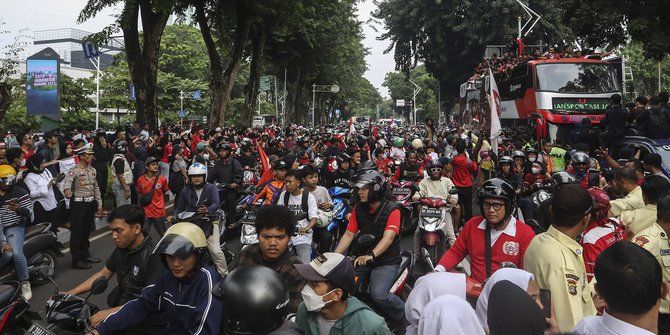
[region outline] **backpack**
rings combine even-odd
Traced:
[[[301,209],[304,213],[308,213],[308,197],[310,193],[306,191],[303,190],[301,202]],[[290,195],[288,191],[285,191],[283,199],[283,205],[287,207],[288,207],[288,204]]]

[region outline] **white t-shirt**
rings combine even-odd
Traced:
[[[316,186],[316,189],[310,193],[315,197],[317,204],[322,203],[332,203],[332,200],[326,188],[322,186]]]
[[[317,218],[317,204],[316,199],[313,194],[308,194],[308,219],[298,220],[296,227],[296,231],[301,228],[307,227],[311,218]],[[296,196],[292,195],[289,195],[288,204],[288,208],[296,215],[302,214],[302,193]],[[293,245],[306,244],[312,244],[312,231],[310,231],[304,235],[299,235],[291,237],[291,242]],[[284,196],[287,191],[283,191],[279,196],[277,204],[283,206],[284,204]]]

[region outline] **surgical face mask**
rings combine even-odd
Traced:
[[[321,310],[326,304],[334,300],[330,300],[326,302],[322,301],[324,296],[329,294],[334,291],[332,290],[322,296],[318,295],[309,285],[305,285],[301,293],[305,306],[308,311],[317,312]]]
[[[537,174],[540,173],[540,168],[536,168],[535,167],[531,168],[531,170],[533,174]]]
[[[528,160],[531,162],[535,162],[537,159],[537,157],[533,157],[535,156],[531,157],[529,155]]]

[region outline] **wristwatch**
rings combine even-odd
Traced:
[[[372,250],[370,251],[365,255],[367,255],[372,257],[372,261],[374,261],[376,257],[373,251]]]

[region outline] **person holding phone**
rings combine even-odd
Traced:
[[[29,281],[29,277],[27,261],[23,251],[23,247],[25,236],[25,227],[32,213],[32,204],[29,194],[22,187],[15,187],[17,180],[17,174],[15,169],[9,165],[0,165],[0,227],[4,233],[0,235],[0,252],[3,254],[12,253],[17,277],[21,284],[22,295],[28,302],[32,297],[31,287]]]
[[[46,164],[46,160],[42,154],[38,152],[29,158],[26,163],[28,173],[25,178],[24,181],[30,193],[30,197],[32,201],[34,213],[33,223],[51,222],[52,224],[51,229],[55,234],[61,222],[52,222],[60,216],[54,214],[56,214],[58,204],[55,193],[55,188],[59,180],[53,176],[50,170],[45,168]]]

